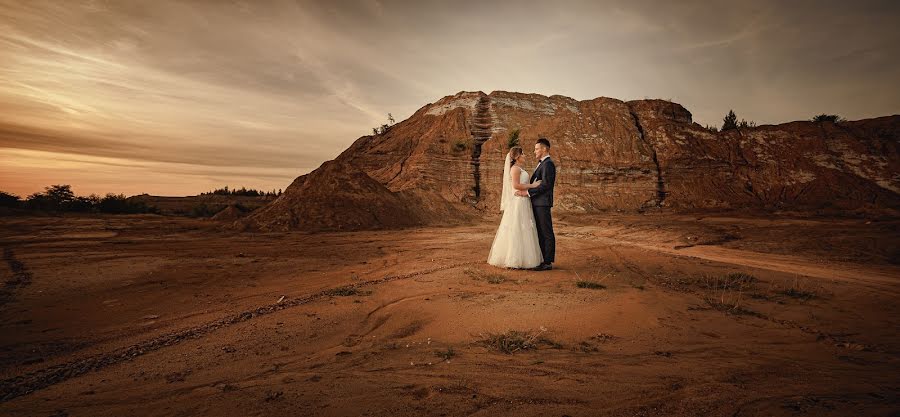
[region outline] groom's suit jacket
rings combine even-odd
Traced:
[[[553,207],[553,192],[556,174],[556,168],[554,163],[549,156],[539,163],[531,177],[530,182],[534,183],[537,179],[542,181],[538,187],[527,190],[531,200],[532,206],[537,207],[543,206]]]

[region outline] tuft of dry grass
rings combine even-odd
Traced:
[[[283,398],[283,391],[281,391],[267,390],[266,393],[265,397],[265,401],[275,401],[280,399]]]
[[[594,289],[606,289],[607,287],[602,282],[610,277],[608,273],[603,275],[598,271],[593,273],[591,277],[586,278],[582,278],[580,274],[576,271],[574,271],[577,279],[575,283],[577,288]]]
[[[799,278],[795,278],[791,284],[791,285],[777,292],[780,294],[803,301],[806,301],[817,297],[818,293],[814,288],[805,281],[803,281]]]
[[[708,294],[704,295],[704,301],[712,308],[716,310],[721,311],[727,314],[738,315],[747,315],[762,318],[766,318],[763,314],[744,307],[743,304],[743,292],[739,291],[722,291],[716,294]]]
[[[487,282],[491,284],[499,284],[504,282],[505,281],[505,277],[501,275],[497,274],[489,274],[487,277]]]
[[[743,307],[744,296],[744,292],[752,288],[759,280],[751,274],[740,272],[734,272],[719,276],[704,275],[697,281],[697,285],[710,291],[703,296],[705,302],[712,308],[729,314],[742,315],[749,315],[758,317],[762,317],[761,314]]]
[[[741,272],[733,272],[721,276],[715,275],[704,275],[699,278],[696,283],[699,287],[714,290],[729,290],[744,291],[759,281],[754,275]]]
[[[452,347],[449,347],[445,350],[438,350],[434,352],[435,355],[443,360],[448,361],[452,358],[456,356],[456,352],[454,351]]]
[[[607,287],[606,286],[598,282],[585,280],[580,280],[576,282],[576,286],[579,288],[596,289],[604,289]]]
[[[545,328],[541,327],[540,331],[536,332],[528,330],[524,331],[511,330],[504,333],[496,333],[482,334],[476,343],[506,354],[512,354],[519,351],[538,349],[542,345],[549,346],[555,348],[561,348],[560,344],[544,336]]]
[[[756,317],[765,318],[764,315],[755,311],[742,307],[741,302],[740,294],[737,295],[739,296],[726,299],[722,297],[721,301],[711,297],[704,298],[707,304],[714,309],[728,314],[737,315],[747,315]]]

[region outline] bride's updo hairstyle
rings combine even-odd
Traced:
[[[519,156],[523,154],[523,149],[519,146],[515,146],[511,148],[510,149],[509,153],[510,161],[510,165],[511,167],[515,165],[516,164],[516,160]]]

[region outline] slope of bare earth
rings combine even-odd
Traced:
[[[169,197],[143,194],[129,197],[129,201],[144,202],[148,207],[155,207],[161,215],[190,215],[198,213],[217,213],[233,205],[239,205],[249,212],[267,204],[272,201],[275,197],[258,196],[260,197],[248,196],[216,195],[212,194],[180,197]]]
[[[387,231],[318,233],[235,233],[221,230],[214,222],[156,216],[9,217],[0,219],[3,286],[0,313],[0,414],[9,416],[234,415],[343,415],[798,416],[896,415],[900,410],[900,333],[900,267],[898,263],[898,221],[800,217],[569,214],[557,220],[558,262],[553,272],[499,270],[483,263],[497,225],[493,222]],[[482,340],[512,330],[533,332],[534,348],[504,354]],[[581,288],[577,281],[600,283],[600,288]]]
[[[471,219],[464,211],[454,210],[452,205],[443,199],[430,198],[438,205],[430,205],[426,193],[393,192],[354,166],[340,161],[328,161],[311,173],[297,178],[276,200],[235,223],[242,229],[277,231],[298,230],[308,231],[394,229],[427,224],[434,224]]]

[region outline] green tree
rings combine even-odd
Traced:
[[[58,211],[66,209],[75,201],[75,197],[70,185],[54,185],[46,187],[44,193],[35,193],[27,197],[26,204],[29,208],[43,210]]]
[[[519,144],[520,129],[515,129],[509,133],[507,147],[509,149],[515,146],[518,146]]]
[[[720,131],[725,131],[739,128],[738,127],[737,122],[737,117],[733,110],[730,110],[723,120],[723,125]]]
[[[72,201],[75,197],[74,193],[71,189],[71,185],[53,185],[49,187],[45,187],[45,193],[51,200],[56,202],[61,205],[61,204]]]
[[[839,123],[845,120],[838,115],[830,114],[826,114],[822,113],[813,117],[812,121],[820,123],[823,122]]]
[[[385,133],[395,124],[395,120],[391,113],[388,113],[388,123],[382,125],[373,129],[373,134],[376,135],[380,135]]]
[[[95,205],[96,201],[92,198],[97,196],[91,196],[87,197],[81,196],[76,196],[76,197],[62,206],[62,210],[66,211],[79,212],[91,212],[95,210]]]
[[[155,212],[155,208],[147,206],[145,202],[127,198],[124,194],[118,194],[108,193],[105,197],[101,198],[97,206],[99,211],[103,213],[123,214],[144,213],[150,213]]]
[[[21,202],[20,197],[17,195],[0,191],[0,206],[5,207],[18,207]]]

